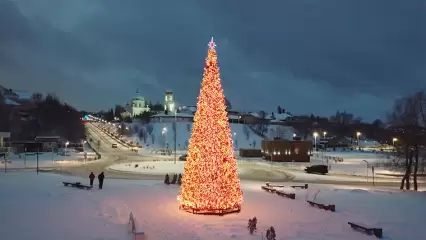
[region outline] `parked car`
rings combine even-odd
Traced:
[[[181,161],[186,161],[187,155],[187,154],[180,156],[179,159]]]
[[[309,166],[305,168],[305,172],[308,173],[314,173],[323,174],[323,175],[328,173],[328,166],[324,165],[311,165],[313,166]]]
[[[118,148],[117,144],[112,144],[112,148]]]
[[[264,153],[262,153],[262,159],[265,160],[271,160],[271,155]]]

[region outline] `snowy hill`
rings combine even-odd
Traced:
[[[176,132],[173,127],[173,122],[157,122],[148,124],[134,123],[129,125],[132,131],[132,140],[137,143],[143,146],[149,146],[153,148],[163,148],[169,146],[172,150],[174,147],[176,137],[176,146],[178,150],[187,149],[192,129],[192,122],[176,122]],[[253,132],[247,125],[241,124],[235,124],[231,123],[230,126],[235,149],[246,148],[260,148],[262,138]]]

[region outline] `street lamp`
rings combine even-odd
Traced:
[[[316,132],[313,133],[314,139],[314,141],[315,153],[317,148],[316,144],[316,140],[318,136],[318,133]]]
[[[65,156],[67,156],[67,148],[69,144],[68,140],[65,144]]]
[[[357,143],[359,149],[359,138],[361,134],[361,132],[357,132],[356,134],[357,138]]]
[[[162,130],[162,135],[164,139],[164,149],[166,146],[166,139],[167,129],[165,126]]]
[[[366,160],[361,160],[366,163],[366,180],[368,184],[368,171],[369,167],[368,169],[369,162]]]
[[[174,111],[175,119],[174,117],[175,122],[174,129],[174,164],[176,164],[177,158],[177,151],[176,153],[177,149],[177,117],[176,119],[177,110]]]
[[[323,132],[324,144],[324,153],[326,150],[326,138],[327,132],[325,131]]]
[[[393,147],[395,147],[395,142],[399,140],[397,138],[393,138],[392,141]]]

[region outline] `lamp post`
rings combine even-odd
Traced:
[[[166,146],[166,139],[167,129],[165,126],[162,130],[162,135],[164,139],[164,149]]]
[[[327,132],[325,131],[323,132],[324,144],[324,151],[326,151],[326,138]]]
[[[68,140],[65,144],[65,154],[64,152],[65,156],[67,156],[67,148],[69,144]]]
[[[313,133],[314,139],[314,143],[315,153],[317,148],[316,144],[316,140],[318,136],[318,133],[316,132]]]
[[[84,144],[88,143],[86,142],[88,141],[82,140],[82,146],[84,154],[84,160],[87,161],[87,153],[84,148]],[[53,159],[53,150],[52,152],[52,161]]]
[[[393,151],[395,156],[396,149],[395,146],[395,142],[399,140],[397,138],[393,138],[392,141]]]
[[[358,149],[360,147],[359,142],[359,138],[361,134],[361,132],[357,132],[356,134],[357,138],[357,143]]]
[[[362,161],[366,163],[366,180],[368,184],[368,170],[369,172],[368,163],[369,165],[368,161],[364,160]]]
[[[177,110],[175,110],[174,115],[175,115],[174,122],[175,123],[174,128],[174,164],[176,164],[177,158],[177,141],[176,143],[177,139],[177,118],[176,113],[177,115]]]

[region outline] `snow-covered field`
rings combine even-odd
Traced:
[[[182,173],[183,175],[185,163],[186,162],[178,160],[175,164],[173,161],[163,161],[145,162],[147,161],[141,162],[137,162],[127,163],[115,164],[108,167],[109,169],[117,171],[129,172],[140,173],[149,175],[176,174]],[[238,173],[241,174],[245,171],[245,168],[241,166],[237,163]]]
[[[375,238],[350,229],[348,221],[362,222],[369,225],[383,228],[384,238],[394,240],[423,239],[426,233],[423,222],[426,211],[424,207],[426,193],[403,192],[383,190],[338,189],[327,187],[310,185],[310,197],[319,190],[316,200],[322,203],[336,205],[336,212],[332,213],[309,206],[305,201],[307,190],[296,190],[296,201],[261,191],[259,183],[243,182],[244,200],[241,213],[222,216],[211,216],[193,215],[179,210],[177,201],[178,187],[173,185],[167,186],[159,181],[143,181],[109,180],[107,175],[103,190],[81,190],[63,186],[61,181],[79,181],[86,184],[87,179],[43,173],[38,175],[23,172],[17,173],[0,174],[0,191],[3,195],[0,199],[0,235],[2,239],[30,240],[34,239],[55,240],[132,239],[127,222],[131,211],[137,220],[137,230],[145,232],[146,239],[159,240],[173,239],[178,240],[198,239],[209,240],[224,239],[259,240],[266,229],[272,225],[276,229],[277,239],[306,240],[322,239],[333,240],[358,240]],[[246,227],[248,219],[256,216],[258,220],[258,231],[254,236],[250,236]]]

